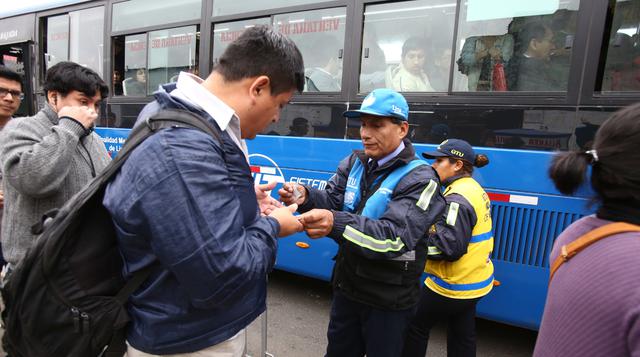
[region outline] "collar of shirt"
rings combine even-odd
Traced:
[[[403,141],[401,141],[400,145],[391,153],[381,159],[377,162],[379,168],[385,164],[398,155],[405,147],[405,145]],[[370,157],[369,161],[373,160]]]
[[[187,102],[207,112],[216,122],[222,131],[228,131],[232,139],[243,152],[248,161],[248,153],[246,144],[241,135],[240,120],[233,109],[212,93],[202,86],[202,79],[192,74],[185,72],[180,72],[175,89],[169,95]]]

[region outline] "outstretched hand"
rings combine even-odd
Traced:
[[[276,208],[268,215],[274,218],[280,223],[280,228],[279,237],[283,237],[299,232],[303,231],[303,225],[293,213],[297,210],[298,206],[295,204],[289,206]]]
[[[304,229],[309,237],[314,239],[323,237],[329,234],[333,227],[334,219],[333,214],[330,210],[322,209],[313,209],[299,216],[298,219],[304,227]]]
[[[307,193],[305,187],[291,182],[286,182],[278,192],[281,201],[287,205],[292,204],[296,204],[300,205],[305,202]]]
[[[275,181],[265,184],[255,185],[255,191],[261,214],[264,216],[268,215],[272,212],[277,208],[282,207],[282,204],[278,201],[270,196],[270,191],[274,189],[277,183]]]

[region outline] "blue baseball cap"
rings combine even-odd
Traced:
[[[459,139],[447,139],[440,144],[436,149],[436,151],[426,152],[422,153],[422,156],[428,159],[433,159],[439,157],[452,157],[452,158],[464,160],[473,164],[475,163],[475,159],[476,155],[473,149],[469,143],[463,140]]]
[[[363,114],[385,117],[393,117],[404,121],[408,121],[409,108],[406,100],[402,95],[395,91],[387,88],[383,88],[379,89],[376,89],[371,92],[365,97],[359,110],[351,110],[343,112],[343,116],[350,118],[359,118]]]

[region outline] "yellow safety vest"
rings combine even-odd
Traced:
[[[425,285],[436,293],[447,297],[459,299],[468,299],[481,297],[489,293],[493,287],[494,269],[490,258],[493,248],[493,242],[492,223],[490,211],[490,201],[487,194],[479,184],[471,177],[463,177],[450,184],[444,192],[445,197],[452,194],[458,194],[464,197],[474,208],[477,220],[472,230],[472,236],[468,246],[467,253],[455,262],[428,260],[424,271],[428,274]]]

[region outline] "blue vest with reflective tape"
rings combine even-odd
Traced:
[[[377,219],[383,215],[391,198],[393,192],[398,182],[411,171],[421,165],[426,165],[426,162],[416,159],[403,166],[397,168],[385,178],[378,189],[370,197],[365,204],[364,208],[361,215],[373,219]],[[364,167],[360,160],[356,159],[348,178],[344,196],[343,211],[352,213],[356,211],[361,199],[360,184],[364,171]],[[375,186],[377,180],[372,184]]]

